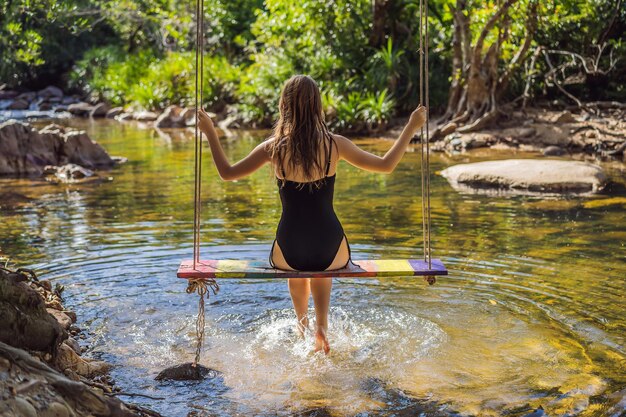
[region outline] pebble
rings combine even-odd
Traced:
[[[565,154],[566,152],[563,148],[556,146],[548,146],[542,152],[544,156],[560,156]]]
[[[66,406],[58,402],[54,402],[49,404],[46,409],[39,413],[39,417],[70,417],[70,412]]]
[[[35,408],[25,399],[17,396],[14,400],[17,411],[21,414],[18,415],[25,417],[37,417],[37,412]]]

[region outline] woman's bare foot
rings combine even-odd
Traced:
[[[321,327],[317,327],[315,338],[315,352],[317,352],[323,349],[325,354],[328,355],[330,351],[330,348],[328,340],[326,336],[326,330]]]

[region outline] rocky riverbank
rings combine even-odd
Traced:
[[[38,91],[29,91],[19,92],[15,90],[9,90],[0,85],[0,122],[2,116],[7,119],[14,117],[61,117],[104,118],[114,119],[121,122],[135,121],[145,123],[158,128],[181,128],[195,125],[195,109],[173,105],[166,108],[161,112],[148,111],[143,109],[136,109],[129,106],[125,107],[113,107],[106,102],[99,101],[91,98],[73,94],[68,96],[59,88],[55,86],[50,86]],[[225,120],[228,125],[232,123],[225,113],[221,115],[212,114],[213,117]]]
[[[613,102],[595,103],[595,114],[584,111],[534,108],[523,111],[513,111],[503,116],[499,122],[488,129],[470,133],[446,133],[444,127],[442,137],[431,144],[431,151],[457,154],[480,148],[488,148],[513,151],[517,150],[539,152],[546,156],[564,156],[578,154],[594,155],[600,158],[625,160],[626,142],[626,104]],[[401,126],[397,126],[383,136],[394,138],[401,132]],[[433,125],[430,131],[435,131]],[[448,130],[453,130],[451,126]]]
[[[539,106],[522,110],[517,109],[503,110],[498,122],[483,130],[470,133],[458,133],[456,124],[450,123],[443,127],[432,146],[433,151],[453,154],[484,147],[541,152],[549,156],[583,153],[605,158],[625,159],[626,150],[626,103],[612,102],[587,103],[583,108],[569,108],[539,104]],[[159,129],[192,127],[195,122],[195,109],[171,105],[161,111],[150,111],[131,107],[112,107],[107,103],[76,95],[67,95],[59,88],[50,86],[38,91],[18,92],[0,87],[0,112],[4,111],[4,118],[12,116],[11,111],[50,111],[75,117],[92,118],[108,118],[123,122],[136,122]],[[228,134],[229,129],[255,127],[243,124],[232,107],[226,106],[219,114],[211,114],[220,129]],[[406,118],[397,118],[392,121],[386,131],[377,135],[394,139],[398,137],[406,122]],[[436,131],[434,123],[430,131]],[[43,116],[52,117],[48,112]]]
[[[0,267],[0,328],[0,415],[15,417],[63,417],[67,416],[132,417],[158,417],[159,413],[118,400],[115,395],[123,395],[108,375],[109,365],[103,362],[83,357],[84,348],[80,341],[86,337],[83,332],[76,324],[76,314],[63,306],[63,286],[44,280],[39,280],[34,272],[27,270],[12,271],[4,267]]]

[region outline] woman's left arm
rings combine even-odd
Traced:
[[[218,136],[212,121],[207,113],[202,109],[198,110],[199,124],[199,129],[207,136],[213,158],[221,179],[227,181],[232,181],[249,175],[260,168],[265,164],[272,161],[266,149],[267,140],[257,146],[244,158],[235,164],[231,165],[228,160],[219,140]]]

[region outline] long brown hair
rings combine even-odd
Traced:
[[[307,180],[310,191],[314,185],[318,189],[325,180],[325,163],[321,163],[318,159],[320,147],[324,148],[324,161],[328,160],[332,138],[325,121],[320,91],[315,81],[309,75],[294,75],[285,82],[282,89],[279,104],[280,115],[273,128],[273,141],[271,141],[269,150],[272,158],[280,169],[284,167],[285,155],[290,154],[289,163],[290,171],[295,172],[299,169]],[[328,145],[324,145],[328,137]]]

